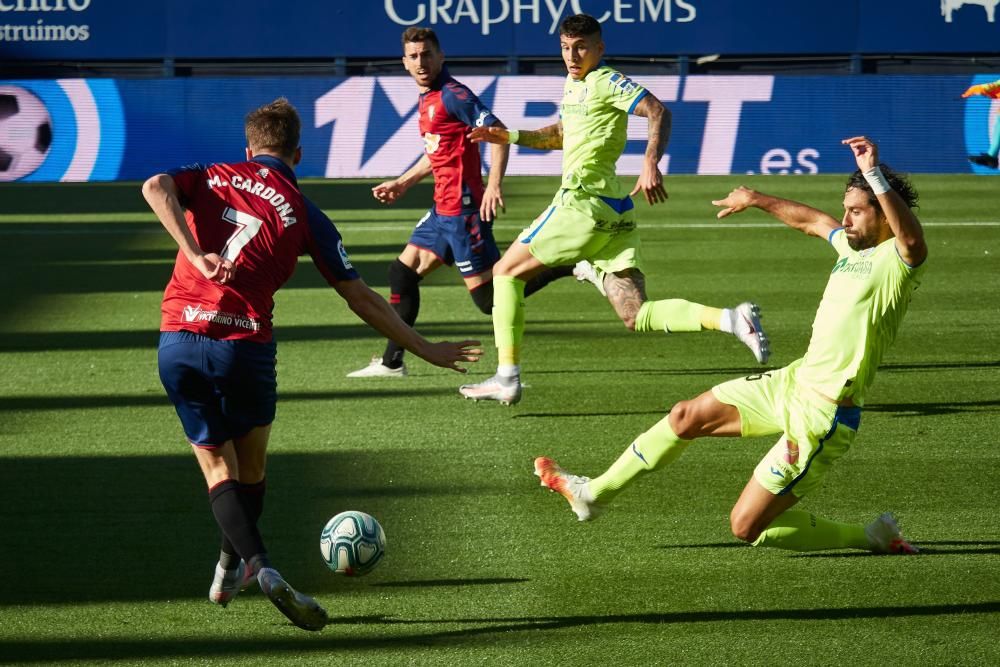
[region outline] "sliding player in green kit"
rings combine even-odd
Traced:
[[[758,306],[748,302],[730,309],[717,309],[679,299],[647,301],[641,264],[640,245],[631,196],[641,191],[650,205],[667,200],[658,165],[670,136],[671,113],[642,87],[600,61],[604,53],[600,24],[591,16],[581,14],[565,18],[560,27],[560,45],[568,72],[559,123],[536,131],[510,130],[497,126],[475,128],[468,136],[472,141],[564,150],[562,186],[550,206],[522,233],[493,268],[494,300],[493,317],[498,359],[497,374],[482,383],[461,386],[462,395],[473,400],[494,400],[509,405],[521,400],[520,347],[524,331],[524,283],[549,267],[578,265],[576,275],[594,282],[629,330],[679,332],[718,330],[733,334],[749,347],[759,363],[767,363],[769,344],[760,326]],[[641,176],[630,194],[620,185],[614,167],[625,146],[629,113],[648,119],[649,135]],[[594,269],[582,261],[589,260]]]
[[[535,460],[535,473],[546,487],[563,495],[581,522],[592,518],[625,486],[639,475],[662,468],[678,458],[695,437],[755,437],[781,433],[781,437],[760,462],[730,514],[732,534],[745,542],[798,551],[851,548],[906,555],[918,551],[904,540],[893,516],[886,512],[867,525],[838,523],[792,508],[800,498],[819,487],[828,468],[850,448],[860,426],[862,405],[884,353],[894,340],[924,270],[927,248],[919,221],[912,212],[918,196],[907,180],[879,164],[876,145],[863,136],[844,140],[853,151],[859,170],[850,177],[845,190],[843,223],[804,204],[769,196],[741,187],[713,204],[721,207],[720,218],[755,206],[796,230],[828,240],[838,254],[813,323],[812,336],[805,356],[784,368],[722,383],[692,400],[678,402],[666,417],[636,439],[604,474],[592,480],[563,471],[552,459],[542,457]]]

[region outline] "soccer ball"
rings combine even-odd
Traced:
[[[0,86],[0,181],[14,181],[32,173],[44,162],[52,142],[52,124],[48,110],[39,98],[31,92],[23,88],[14,86]]]
[[[381,560],[385,551],[385,534],[379,523],[371,515],[358,511],[345,511],[331,518],[321,532],[320,547],[322,556],[328,567],[335,572],[349,576],[360,576],[369,573]]]

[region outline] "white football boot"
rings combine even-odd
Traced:
[[[373,377],[403,377],[408,375],[405,364],[395,369],[383,365],[381,356],[374,356],[367,366],[347,374],[346,377],[352,378]]]
[[[555,461],[546,457],[537,457],[534,462],[534,474],[540,478],[541,485],[561,494],[569,503],[571,508],[581,522],[592,520],[600,514],[601,508],[594,499],[588,485],[590,481],[588,477],[573,475],[561,469]]]
[[[486,380],[473,384],[462,385],[459,390],[463,397],[476,401],[485,400],[493,400],[508,406],[516,404],[520,401],[523,387],[518,378],[505,379],[498,375],[494,375]]]
[[[750,349],[759,364],[766,364],[770,355],[769,341],[761,325],[760,318],[760,307],[752,302],[745,302],[731,309],[731,332]]]
[[[594,285],[599,292],[606,297],[606,292],[604,288],[604,273],[598,270],[587,260],[582,260],[573,267],[573,275],[577,281],[582,282],[587,281]]]
[[[272,568],[261,568],[257,576],[261,589],[274,605],[297,627],[310,631],[319,631],[330,621],[326,611],[312,598],[297,591],[286,582],[277,571]]]
[[[919,549],[912,545],[903,538],[896,519],[891,513],[887,512],[880,515],[865,527],[865,533],[870,545],[871,550],[876,553],[889,554],[909,555],[919,553]]]
[[[224,607],[243,590],[253,584],[256,580],[252,573],[242,559],[235,570],[224,570],[220,563],[216,565],[214,578],[209,591],[209,600]]]

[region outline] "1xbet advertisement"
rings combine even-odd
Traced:
[[[246,111],[285,95],[301,113],[303,160],[297,172],[303,177],[386,177],[401,174],[420,157],[423,145],[417,126],[417,88],[408,76],[335,78],[248,78],[0,80],[0,181],[82,181],[139,180],[166,169],[193,162],[238,161],[244,156],[243,118]],[[959,98],[967,86],[993,80],[996,76],[711,76],[639,76],[634,79],[662,101],[673,113],[673,132],[661,168],[668,174],[809,174],[853,171],[853,159],[840,145],[841,138],[862,134],[875,138],[891,165],[909,172],[963,173],[992,171],[969,164],[966,157],[986,151],[1000,103],[983,97]],[[460,77],[509,128],[534,129],[557,122],[564,79],[560,76],[478,76]],[[514,146],[507,173],[514,175],[559,175],[562,153]],[[645,118],[631,117],[629,124],[629,141],[618,165],[620,174],[639,173],[646,135]]]

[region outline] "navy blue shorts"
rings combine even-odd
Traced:
[[[240,340],[218,340],[186,331],[161,332],[158,354],[160,379],[181,421],[188,440],[194,445],[212,448],[246,434],[255,427],[271,424],[275,416],[277,395],[275,342],[263,343]]]
[[[482,223],[478,211],[466,211],[456,216],[441,216],[432,207],[417,224],[409,240],[408,244],[431,252],[444,263],[450,266],[454,264],[459,270],[463,278],[477,275],[489,270],[500,259],[500,253],[493,236],[492,223]]]

